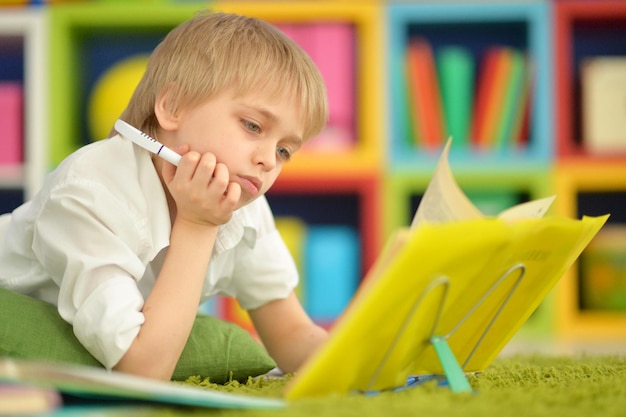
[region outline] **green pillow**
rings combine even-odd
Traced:
[[[41,360],[50,362],[78,364],[92,366],[102,366],[80,343],[74,336],[72,326],[61,318],[55,306],[37,299],[0,288],[0,357],[5,356],[23,359]],[[209,377],[211,382],[223,383],[231,379],[242,381],[249,377],[263,374],[275,367],[275,363],[262,346],[252,338],[250,334],[238,326],[211,316],[200,316],[196,318],[190,336],[173,375],[172,380],[184,380],[191,376]]]

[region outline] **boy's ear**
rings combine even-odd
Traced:
[[[173,108],[172,104],[171,89],[165,89],[156,99],[154,111],[160,127],[165,130],[177,130],[179,120],[178,113]]]

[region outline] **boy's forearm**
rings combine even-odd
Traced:
[[[217,226],[202,226],[178,221],[173,227],[168,251],[162,269],[152,290],[143,307],[145,320],[138,335],[125,355],[116,366],[116,370],[149,377],[166,380],[170,379],[186,343],[196,316],[207,267],[217,233]]]
[[[327,332],[313,322],[303,309],[293,290],[285,299],[275,300],[260,307],[249,311],[250,316],[266,348],[281,370],[288,373],[296,371],[317,348],[327,340]]]
[[[327,340],[328,335],[326,330],[312,323],[310,326],[303,327],[292,333],[280,344],[271,349],[270,353],[274,358],[278,366],[283,372],[290,373],[297,371],[303,364],[313,353],[313,352]]]

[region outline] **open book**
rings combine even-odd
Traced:
[[[333,328],[328,342],[319,348],[290,382],[285,393],[286,399],[392,389],[404,386],[414,375],[445,375],[452,388],[452,382],[463,390],[470,388],[464,374],[484,370],[525,322],[606,221],[609,215],[578,220],[544,216],[553,201],[553,196],[515,206],[494,217],[484,217],[458,186],[447,163],[449,143],[444,150],[410,227],[399,229],[391,236],[351,302]]]

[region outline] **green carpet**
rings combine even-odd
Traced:
[[[374,416],[499,416],[533,417],[546,416],[553,417],[626,416],[626,356],[588,356],[574,357],[514,356],[496,360],[484,373],[471,376],[469,381],[476,392],[469,394],[453,394],[446,388],[429,383],[400,392],[379,394],[374,396],[335,396],[319,399],[294,400],[286,409],[278,411],[244,411],[181,409],[162,410],[163,416],[174,415],[244,416],[248,417],[265,416],[296,416],[300,417],[353,416],[365,417]],[[252,380],[245,384],[233,382],[223,385],[212,384],[196,379],[190,379],[186,383],[246,394],[278,397],[285,384],[284,380]]]

